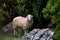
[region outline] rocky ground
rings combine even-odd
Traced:
[[[55,33],[48,28],[46,29],[34,29],[29,33],[25,34],[22,39],[23,40],[53,40],[53,35]]]

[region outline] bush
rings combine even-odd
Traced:
[[[54,39],[56,40],[60,40],[60,24],[56,26],[58,27],[56,28],[55,28],[54,32],[55,30]]]

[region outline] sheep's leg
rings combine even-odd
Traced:
[[[14,35],[16,35],[16,30],[14,28]]]
[[[26,30],[26,33],[28,33],[28,30]]]
[[[16,32],[16,27],[12,28],[14,29],[14,35],[18,34]]]
[[[26,30],[24,30],[24,34],[26,34]]]
[[[26,35],[28,31],[28,30],[24,30],[25,32]]]

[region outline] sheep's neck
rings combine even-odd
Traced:
[[[31,22],[32,20],[33,19],[29,20],[28,18],[26,18],[28,22]]]

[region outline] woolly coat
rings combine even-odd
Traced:
[[[32,26],[33,22],[33,20],[29,21],[27,21],[29,20],[25,17],[17,16],[19,17],[15,17],[13,20],[13,27],[14,25],[13,29],[18,28],[16,27],[20,27],[24,30],[28,29]]]

